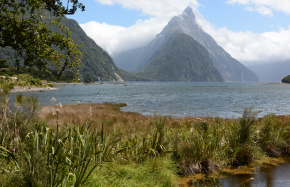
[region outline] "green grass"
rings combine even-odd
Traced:
[[[175,165],[171,159],[167,157],[156,157],[141,163],[132,162],[125,164],[115,162],[109,163],[101,167],[93,173],[90,181],[87,186],[100,186],[104,187],[109,186],[107,187],[120,186],[137,186],[135,187],[152,186],[162,187],[169,186],[176,186],[177,184],[178,178],[175,171]]]

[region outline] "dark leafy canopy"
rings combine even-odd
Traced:
[[[60,0],[0,0],[0,12],[1,10],[0,19],[0,47],[11,47],[15,50],[16,64],[19,64],[18,55],[23,58],[25,66],[35,66],[42,70],[46,70],[49,63],[50,64],[56,67],[59,75],[67,68],[79,67],[82,54],[77,48],[73,40],[69,37],[70,31],[67,27],[60,25],[60,21],[64,14],[73,14],[79,8],[83,11],[85,7],[76,0],[68,0],[67,7],[64,6]],[[55,20],[49,18],[49,25],[54,25],[58,27],[62,30],[62,33],[53,33],[47,28],[47,24],[43,21],[45,16],[52,14],[57,17]]]
[[[290,75],[287,76],[282,79],[282,83],[289,83],[290,85]]]

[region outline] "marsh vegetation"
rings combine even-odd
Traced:
[[[157,116],[144,116],[136,113],[119,111],[119,107],[127,105],[123,103],[119,104],[106,103],[100,104],[86,104],[62,105],[53,98],[51,106],[44,106],[37,111],[37,98],[17,96],[15,105],[16,109],[12,111],[8,108],[9,94],[9,86],[2,84],[2,103],[0,142],[0,186],[176,186],[179,182],[179,177],[189,176],[197,174],[208,174],[228,169],[236,169],[263,161],[271,157],[290,156],[290,123],[289,116],[277,116],[273,114],[268,115],[263,118],[257,119],[257,112],[252,108],[245,109],[242,117],[235,119],[228,119],[205,117],[197,117],[177,118]]]

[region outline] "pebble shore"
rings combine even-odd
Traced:
[[[37,87],[31,86],[29,87],[15,86],[14,89],[11,90],[11,93],[26,92],[36,92],[51,91],[60,90],[59,88],[45,87]]]

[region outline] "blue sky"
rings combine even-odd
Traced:
[[[84,0],[83,2],[86,7],[85,12],[78,11],[76,14],[68,17],[76,20],[90,37],[96,41],[96,43],[102,47],[112,55],[137,47],[145,45],[153,39],[162,29],[173,16],[180,15],[187,6],[193,7],[195,14],[199,15],[198,22],[205,31],[215,38],[218,44],[233,56],[246,65],[261,63],[269,63],[273,61],[282,61],[290,59],[290,54],[288,54],[290,49],[290,0],[188,0],[96,0]]]
[[[203,17],[212,24],[218,27],[226,27],[231,30],[236,32],[245,31],[251,31],[255,33],[261,33],[269,31],[277,31],[281,27],[287,28],[290,24],[290,15],[288,15],[284,12],[278,11],[273,10],[273,16],[264,15],[257,12],[251,12],[245,9],[245,7],[241,5],[236,5],[228,4],[226,0],[199,0],[199,6],[198,10]],[[150,18],[150,15],[145,14],[141,10],[137,10],[125,8],[120,4],[117,3],[112,5],[104,5],[100,3],[93,0],[87,0],[83,2],[87,9],[83,12],[79,11],[74,15],[68,17],[76,20],[80,24],[84,24],[90,21],[95,21],[101,23],[106,23],[112,25],[117,25],[125,27],[129,27],[135,24],[137,20],[141,19],[145,20]]]
[[[277,31],[281,27],[287,28],[290,24],[290,16],[283,12],[273,11],[273,16],[264,15],[257,12],[251,12],[245,9],[245,7],[240,5],[236,6],[235,5],[227,4],[226,1],[213,0],[211,1],[203,0],[199,1],[201,5],[198,10],[206,20],[213,24],[217,27],[226,27],[231,30],[236,32],[245,31],[251,31],[255,33],[261,33],[269,31]]]
[[[85,4],[86,8],[84,12],[79,11],[75,14],[67,17],[74,19],[80,24],[84,24],[90,21],[96,21],[101,23],[105,22],[111,25],[119,25],[125,27],[129,27],[135,24],[137,20],[142,19],[148,19],[151,17],[150,16],[143,14],[141,11],[124,8],[120,4],[108,5],[103,5],[99,3],[92,0],[91,1],[87,0],[87,1],[83,3]]]

